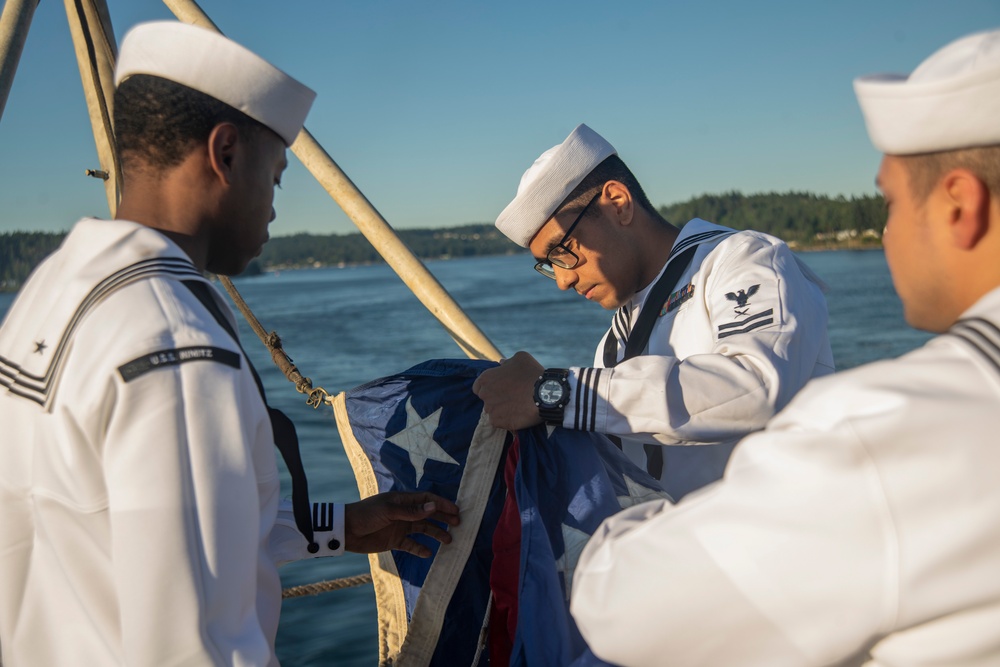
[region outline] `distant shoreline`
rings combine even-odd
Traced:
[[[881,248],[881,231],[885,220],[885,203],[879,196],[839,197],[820,196],[805,192],[742,194],[738,192],[699,196],[688,201],[657,208],[658,213],[667,221],[688,221],[698,217],[737,230],[753,229],[781,238],[794,250],[805,252]],[[365,265],[384,262],[378,252],[359,231],[345,234],[295,234],[273,237],[249,268],[250,275],[290,269]],[[400,241],[416,256],[424,260],[517,254],[526,252],[500,233],[492,223],[473,223],[459,226],[424,229],[395,229]],[[36,232],[0,233],[0,291],[9,292],[19,288],[37,264],[60,244],[66,233]]]
[[[344,268],[385,264],[382,258],[368,261],[327,263],[315,261],[311,261],[292,264],[271,264],[263,265],[255,259],[244,273],[240,274],[237,278],[249,278],[270,273],[277,273],[288,271],[333,268]],[[881,242],[863,242],[853,239],[845,242],[836,242],[812,243],[807,245],[789,242],[789,246],[794,252],[853,251],[882,250]],[[493,257],[520,254],[528,255],[527,252],[499,252],[460,256],[446,255],[420,257],[420,261],[444,261],[474,257]],[[11,286],[5,283],[0,285],[0,293],[7,294],[17,292],[24,283]]]
[[[796,252],[842,251],[855,251],[882,250],[883,247],[881,243],[874,244],[870,243],[851,243],[835,245],[825,244],[812,244],[799,246],[789,243],[789,247]]]

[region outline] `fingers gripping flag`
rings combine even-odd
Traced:
[[[576,431],[538,427],[512,434],[491,427],[471,387],[479,373],[495,363],[469,360],[431,360],[396,375],[370,382],[338,396],[334,406],[342,440],[363,497],[386,491],[430,491],[455,501],[461,509],[462,524],[452,529],[453,543],[443,546],[423,536],[414,536],[434,552],[431,559],[421,559],[401,551],[369,556],[379,616],[380,664],[401,667],[409,665],[449,667],[500,662],[521,665],[605,664],[591,657],[571,618],[568,605],[573,571],[583,546],[605,517],[639,502],[666,497],[659,484],[634,465],[604,437]],[[493,593],[509,602],[505,625],[493,617],[490,642],[507,646],[480,654],[478,648],[491,594],[491,569],[507,561],[512,576],[493,576]],[[494,540],[506,546],[494,564]],[[505,461],[509,472],[506,484],[503,475]]]

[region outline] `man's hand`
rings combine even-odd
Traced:
[[[452,537],[447,531],[429,520],[433,519],[455,527],[460,523],[458,507],[449,500],[427,492],[410,493],[396,492],[385,492],[345,506],[345,549],[357,553],[371,553],[398,549],[423,558],[431,556],[431,550],[408,536],[414,534],[424,534],[444,544],[451,543]]]
[[[518,352],[512,357],[502,362],[500,366],[482,372],[473,385],[473,391],[484,403],[484,407],[492,426],[513,431],[543,423],[533,397],[535,383],[544,370],[543,366],[529,354],[525,352]]]

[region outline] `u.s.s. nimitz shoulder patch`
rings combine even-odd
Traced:
[[[118,370],[125,382],[133,380],[155,369],[195,361],[211,361],[224,364],[234,368],[241,368],[241,357],[238,353],[221,348],[209,346],[191,346],[180,348],[159,350],[142,356],[119,367]]]

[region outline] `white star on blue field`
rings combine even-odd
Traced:
[[[653,489],[642,485],[627,476],[623,476],[628,490],[628,495],[617,497],[619,505],[622,509],[626,509],[635,505],[655,500],[670,500],[670,496],[664,491]]]
[[[433,435],[437,428],[443,408],[439,408],[428,416],[422,418],[413,406],[411,397],[405,405],[407,419],[405,428],[386,440],[408,452],[410,461],[415,470],[416,476],[415,486],[418,486],[423,475],[425,463],[429,460],[455,465],[460,464],[452,457],[434,440]]]
[[[555,570],[563,574],[565,590],[565,598],[567,602],[570,600],[571,588],[574,573],[580,557],[585,546],[591,536],[587,533],[566,524],[561,524],[564,549],[564,553],[556,562]]]
[[[567,602],[570,595],[573,576],[581,553],[590,537],[587,533],[564,523],[561,527],[564,547],[564,553],[556,562],[556,570],[563,574]],[[620,507],[624,509],[646,502],[657,500],[670,500],[669,495],[664,491],[646,487],[624,474],[624,478],[627,490],[627,495],[617,496],[617,501]]]

